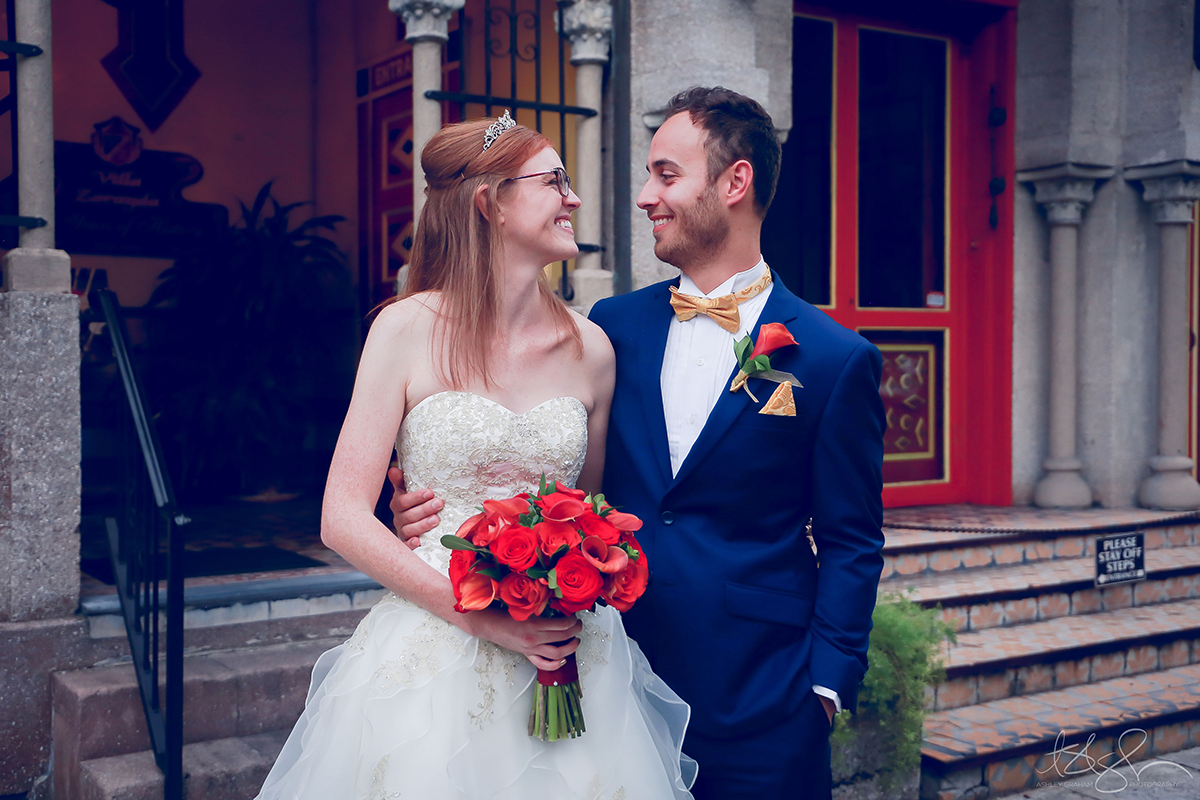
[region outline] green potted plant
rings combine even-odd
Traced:
[[[875,607],[868,656],[869,668],[859,692],[856,716],[838,714],[831,737],[835,797],[856,799],[917,797],[926,687],[942,681],[945,674],[940,652],[944,641],[956,641],[954,628],[940,619],[940,608],[925,609],[901,592],[881,595]]]
[[[345,219],[337,215],[314,216],[293,226],[292,214],[305,203],[280,204],[272,195],[272,182],[266,183],[249,208],[241,204],[242,219],[197,251],[180,258],[162,274],[148,305],[156,310],[150,332],[156,366],[154,378],[164,437],[175,444],[181,493],[197,495],[260,495],[266,500],[311,483],[311,454],[315,452],[323,415],[339,418],[348,398],[356,340],[356,315],[349,275],[335,242],[321,234]]]

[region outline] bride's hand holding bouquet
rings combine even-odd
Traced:
[[[522,624],[533,618],[548,623],[571,623],[564,630],[579,629],[574,614],[602,603],[626,612],[645,591],[649,573],[647,561],[633,533],[643,525],[636,516],[614,510],[601,495],[593,495],[543,480],[536,495],[523,493],[509,499],[485,501],[479,513],[462,524],[456,535],[442,536],[441,543],[453,551],[449,573],[458,612],[504,613]],[[547,741],[577,736],[585,730],[580,701],[582,694],[573,650],[560,662],[546,669],[530,656],[538,670],[537,687],[529,724],[530,734]]]

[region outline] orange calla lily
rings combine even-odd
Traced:
[[[581,551],[586,559],[602,573],[609,574],[620,572],[629,562],[628,554],[623,548],[607,545],[599,536],[589,536],[582,542]]]
[[[783,323],[772,322],[765,324],[761,327],[754,347],[749,358],[751,360],[760,355],[769,355],[776,350],[784,346],[797,344],[796,340]]]

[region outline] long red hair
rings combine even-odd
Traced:
[[[504,254],[502,238],[488,220],[497,217],[499,194],[506,178],[514,177],[525,162],[552,144],[542,133],[518,125],[505,131],[484,151],[485,130],[496,120],[484,118],[445,126],[428,141],[420,157],[427,183],[427,197],[416,228],[405,289],[400,296],[386,301],[382,306],[417,293],[434,290],[441,294],[440,312],[434,327],[434,352],[445,356],[435,360],[442,379],[458,391],[477,378],[489,389],[493,384],[486,343],[494,341],[498,327],[499,305],[495,268]],[[543,272],[539,282],[540,295],[552,314],[557,329],[568,332],[577,357],[582,357],[581,335],[565,304],[553,293]],[[486,184],[486,218],[474,201],[475,192]]]

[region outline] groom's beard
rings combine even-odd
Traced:
[[[666,239],[655,242],[654,253],[659,260],[682,269],[711,258],[714,252],[719,250],[729,233],[729,220],[722,212],[718,198],[717,185],[710,182],[694,205],[685,210],[674,209],[674,219],[669,227],[674,229]]]

